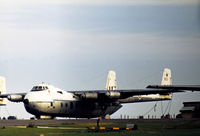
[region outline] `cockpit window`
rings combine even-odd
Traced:
[[[34,86],[31,91],[40,91],[47,90],[49,88],[46,86]]]

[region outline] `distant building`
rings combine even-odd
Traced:
[[[183,106],[180,110],[181,114],[179,116],[183,118],[200,118],[200,101],[195,101],[197,102],[183,102],[184,108]]]

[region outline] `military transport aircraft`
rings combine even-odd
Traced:
[[[106,88],[105,90],[95,90],[73,91],[65,91],[54,86],[43,83],[33,87],[30,92],[26,93],[20,93],[6,94],[6,85],[4,77],[0,77],[0,105],[6,105],[6,99],[12,102],[23,102],[26,110],[37,118],[40,119],[60,117],[90,118],[98,117],[102,116],[103,117],[108,114],[110,115],[117,111],[117,110],[121,108],[123,103],[127,103],[142,102],[153,101],[170,100],[172,97],[172,93],[177,92],[182,92],[186,90],[195,91],[200,91],[200,86],[172,86],[171,69],[164,69],[162,78],[161,85],[151,85],[144,89],[117,90],[116,83],[116,73],[113,71],[109,71],[107,79]]]

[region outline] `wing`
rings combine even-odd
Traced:
[[[79,91],[67,91],[71,93],[72,93],[77,97],[84,100],[90,100],[103,101],[107,102],[108,101],[115,101],[119,99],[125,99],[133,96],[144,95],[155,94],[166,95],[170,93],[178,92],[182,92],[181,90],[165,89],[131,89],[129,90],[115,90],[111,91],[105,90],[97,90]]]
[[[200,91],[200,85],[169,85],[165,86],[159,85],[151,85],[147,86],[147,88],[151,88],[152,90],[152,88],[157,89],[166,89],[179,91],[177,90],[181,91],[179,90],[184,90],[188,91],[186,90],[191,91]]]

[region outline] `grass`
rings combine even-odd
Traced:
[[[98,136],[102,135],[107,136],[133,136],[131,135],[138,136],[186,136],[190,135],[191,136],[199,136],[200,134],[200,120],[186,121],[188,120],[182,121],[168,121],[170,120],[162,121],[147,121],[137,120],[133,122],[122,123],[100,123],[101,126],[112,127],[124,127],[128,123],[128,124],[133,123],[138,125],[138,130],[128,131],[104,132],[106,131],[98,132],[99,133],[93,132],[88,132],[87,129],[59,129],[55,128],[56,127],[85,128],[89,126],[93,126],[97,125],[95,123],[81,124],[70,123],[57,125],[47,125],[51,127],[54,126],[54,127],[53,129],[43,128],[45,129],[33,128],[25,128],[7,127],[4,129],[0,129],[0,136],[67,136]]]

